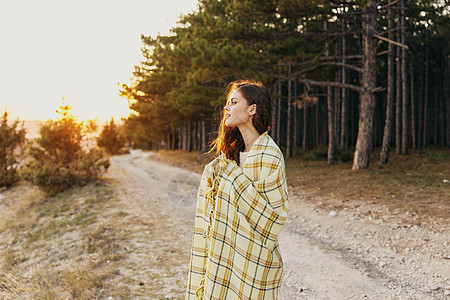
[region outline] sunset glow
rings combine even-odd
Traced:
[[[0,35],[2,39],[0,54],[0,110],[4,111],[6,106],[12,118],[19,118],[23,120],[57,118],[56,111],[63,98],[73,107],[73,114],[83,119],[99,118],[100,120],[119,119],[130,114],[127,101],[119,96],[119,83],[129,83],[135,65],[142,59],[140,35],[168,34],[171,27],[175,27],[179,16],[195,9],[198,1],[192,0],[148,1],[142,0],[120,1],[64,1],[60,0],[34,1],[0,1]]]

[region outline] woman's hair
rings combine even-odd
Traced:
[[[271,126],[271,111],[272,111],[270,95],[268,89],[259,82],[255,82],[247,80],[237,80],[229,84],[226,101],[228,101],[232,93],[236,90],[238,90],[249,105],[256,104],[256,111],[251,122],[260,135],[261,134],[269,130]],[[223,108],[220,117],[221,119],[219,128],[217,132],[217,137],[210,145],[211,149],[206,153],[215,152],[216,156],[220,156],[222,150],[228,159],[235,160],[239,165],[239,152],[245,150],[245,143],[238,127],[237,126],[229,127],[225,125],[226,118],[225,120],[226,112]]]

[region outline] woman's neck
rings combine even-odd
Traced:
[[[257,140],[260,135],[256,129],[252,126],[250,129],[249,127],[239,128],[245,144],[245,148],[243,152],[248,152],[252,146],[255,141]]]

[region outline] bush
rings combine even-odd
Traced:
[[[86,152],[82,147],[82,142],[88,130],[89,124],[86,128],[82,122],[78,122],[70,113],[70,105],[60,107],[59,111],[60,117],[57,121],[49,120],[39,128],[40,137],[36,139],[37,146],[31,145],[29,154],[31,158],[20,171],[23,179],[32,181],[48,194],[52,196],[57,194],[73,186],[82,186],[97,179],[103,173],[109,168],[109,161],[105,156],[103,151],[99,149],[92,149]]]
[[[328,147],[325,145],[318,145],[318,146],[303,153],[302,158],[306,161],[327,161],[327,157]]]
[[[294,156],[300,157],[303,161],[327,161],[328,157],[328,145],[319,145],[314,148],[307,151],[302,151],[301,148],[294,148],[294,153],[293,151]],[[336,161],[345,162],[349,162],[353,160],[354,148],[341,148],[335,147],[335,157]]]
[[[26,133],[22,123],[21,129],[18,128],[19,124],[19,120],[14,121],[10,127],[8,124],[8,114],[6,110],[0,120],[0,187],[9,187],[20,179],[17,169],[19,165],[19,161],[22,157],[24,152],[24,148],[26,141],[25,137]]]
[[[337,148],[335,154],[337,161],[344,162],[349,162],[353,161],[354,151],[355,153],[355,148],[353,147],[349,148]]]
[[[107,153],[112,155],[119,154],[123,153],[122,149],[125,143],[125,139],[121,135],[118,128],[115,124],[113,119],[111,119],[110,123],[104,126],[100,135],[97,139],[97,145],[105,149]]]

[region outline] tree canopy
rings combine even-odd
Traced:
[[[271,89],[276,111],[273,120],[275,129],[272,135],[290,156],[292,144],[296,147],[309,141],[308,146],[339,142],[340,147],[356,146],[356,152],[367,158],[373,148],[382,144],[387,104],[386,87],[390,86],[404,95],[404,106],[395,109],[403,112],[405,138],[403,142],[405,146],[450,146],[448,75],[449,43],[445,33],[450,32],[448,9],[443,1],[377,1],[373,0],[337,1],[311,1],[199,0],[197,11],[183,16],[170,35],[142,36],[144,61],[135,66],[132,83],[122,85],[121,94],[131,102],[130,107],[135,113],[126,120],[125,127],[133,128],[134,141],[144,147],[151,147],[153,142],[164,141],[169,145],[169,136],[176,135],[185,124],[209,119],[223,106],[225,89],[228,83],[237,79],[246,78],[260,81]],[[396,73],[397,84],[387,80],[388,52],[391,58],[402,61],[394,67],[403,73]],[[304,115],[300,117],[297,108],[291,112],[292,103],[303,103]],[[311,115],[313,109],[306,99],[317,98],[315,116]],[[307,118],[314,120],[316,128],[307,127]],[[394,24],[388,24],[389,11],[393,14]],[[360,124],[355,128],[352,124],[359,119]],[[333,107],[331,116],[325,113]],[[333,127],[322,125],[335,122]],[[368,166],[361,160],[361,168]],[[365,145],[356,141],[366,140]],[[394,119],[397,125],[402,119]]]

